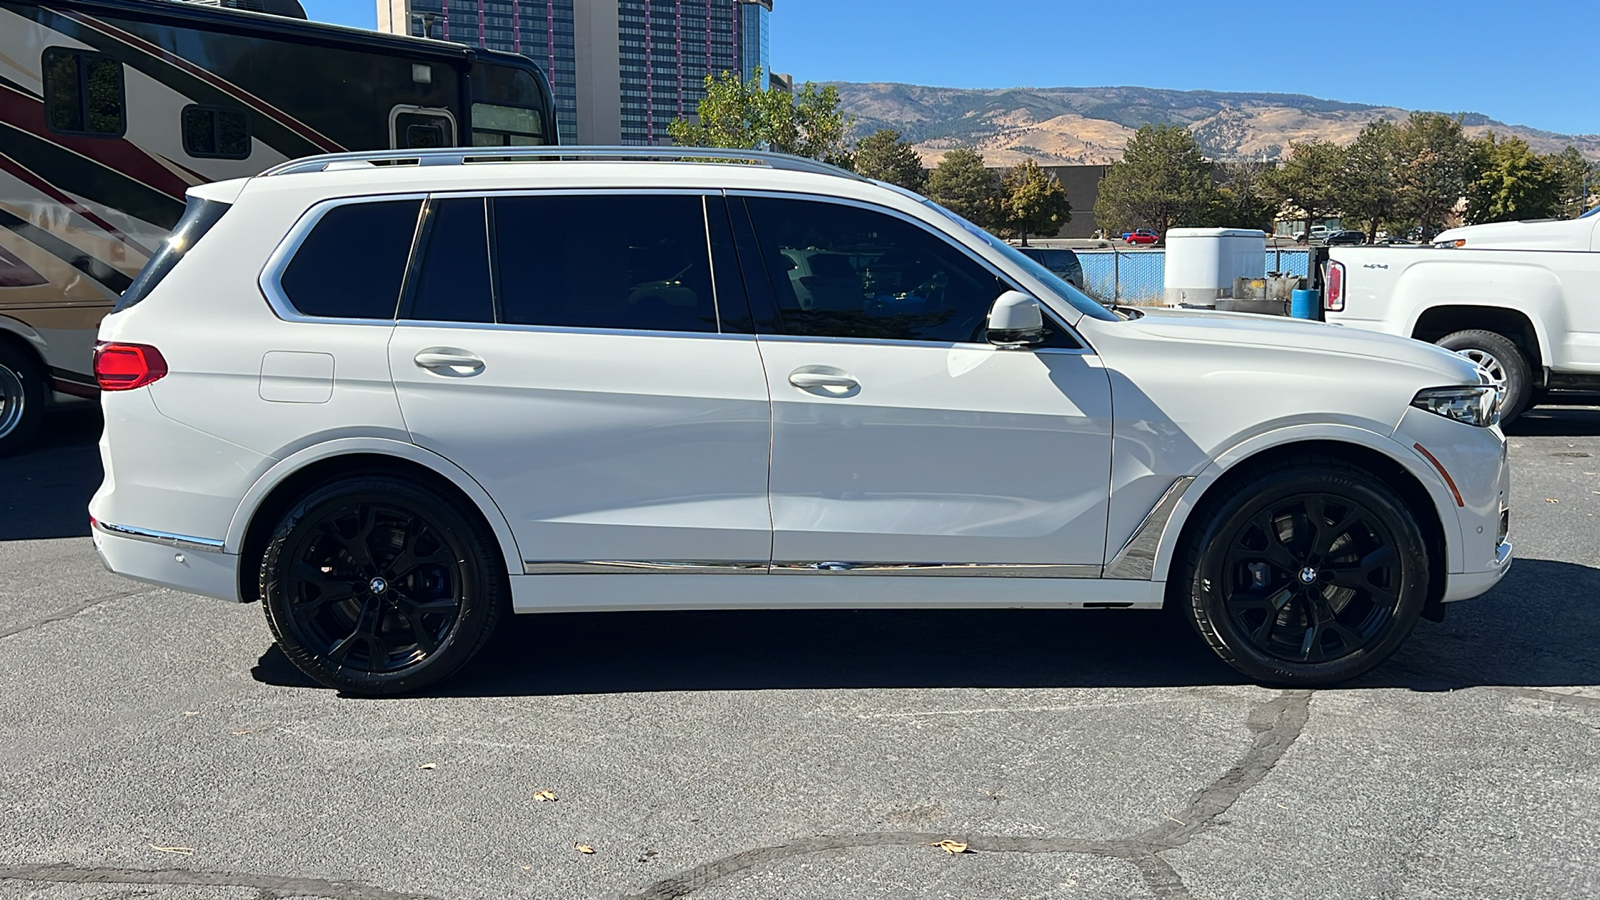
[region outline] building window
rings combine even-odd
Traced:
[[[121,137],[126,131],[125,93],[122,64],[108,56],[49,47],[42,55],[46,107],[50,129],[58,132],[107,137]]]
[[[190,157],[200,158],[245,159],[251,154],[251,141],[248,115],[244,110],[190,105],[182,109],[181,118],[184,150]]]

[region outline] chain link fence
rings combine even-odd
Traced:
[[[1161,303],[1164,287],[1165,250],[1157,249],[1110,249],[1106,250],[1075,250],[1082,266],[1086,292],[1103,303],[1118,303],[1135,305]],[[1267,249],[1262,277],[1272,274],[1302,276],[1307,275],[1308,251],[1291,249]]]

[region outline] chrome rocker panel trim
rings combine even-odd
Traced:
[[[988,577],[1060,578],[1099,578],[1101,569],[1098,565],[957,563],[914,563],[814,561],[785,561],[770,564],[764,561],[646,560],[532,561],[524,560],[525,575],[658,574],[822,574]]]
[[[123,526],[110,523],[94,521],[94,527],[103,533],[185,549],[197,551],[222,552],[224,548],[224,541],[220,539],[212,539]]]
[[[1195,480],[1195,476],[1182,476],[1175,480],[1162,495],[1126,543],[1105,568],[1105,577],[1109,579],[1130,580],[1149,580],[1153,577],[1155,556],[1163,538],[1167,526],[1187,488]]]

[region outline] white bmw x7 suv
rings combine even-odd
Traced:
[[[355,694],[412,691],[455,672],[482,647],[504,612],[800,607],[1178,607],[1221,658],[1260,682],[1312,686],[1354,677],[1388,657],[1421,617],[1488,590],[1508,569],[1508,470],[1495,390],[1469,360],[1421,342],[1276,317],[1106,309],[984,231],[919,196],[810,161],[760,152],[628,148],[500,148],[331,155],[288,163],[257,177],[194,187],[184,219],[102,325],[95,369],[104,394],[103,484],[90,505],[96,547],[110,570],[151,583],[262,605],[283,652],[313,678]]]

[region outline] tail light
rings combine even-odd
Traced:
[[[1344,283],[1345,273],[1345,268],[1342,263],[1334,261],[1329,263],[1327,272],[1324,299],[1324,308],[1329,311],[1343,311],[1345,307]]]
[[[168,374],[168,366],[162,355],[155,347],[147,345],[103,342],[96,346],[94,358],[94,372],[98,385],[102,391],[115,391],[135,389],[149,384]]]

